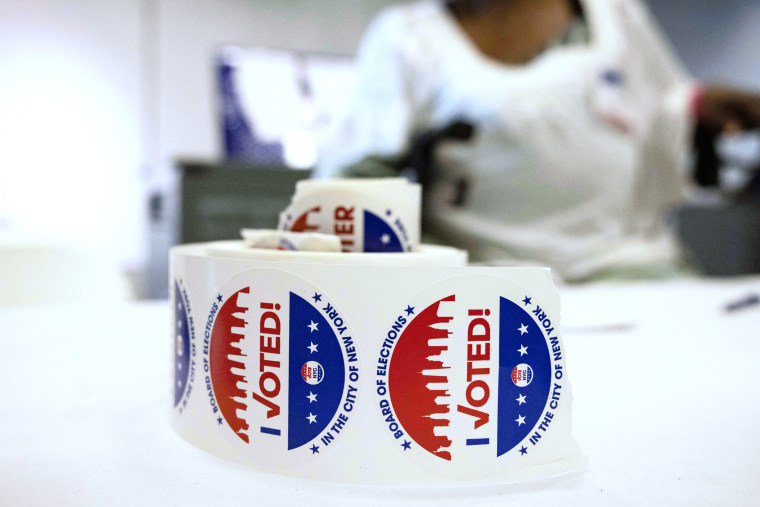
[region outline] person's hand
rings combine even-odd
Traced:
[[[702,92],[698,109],[698,126],[714,136],[720,134],[760,128],[760,94],[719,86],[707,86]]]

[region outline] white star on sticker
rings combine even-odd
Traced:
[[[381,237],[381,242],[384,244],[388,244],[390,241],[390,236],[387,234],[383,234]]]
[[[317,328],[318,324],[313,322],[314,321],[310,321],[310,323],[307,327],[311,330],[311,332],[317,331]]]
[[[308,419],[309,423],[309,424],[314,423],[316,422],[316,418],[317,416],[313,414],[310,411],[309,416],[305,417]]]
[[[521,346],[518,350],[518,352],[520,352],[521,357],[526,354],[527,354],[527,347],[521,344]]]
[[[181,329],[182,327],[182,322],[183,321],[179,320],[177,322],[177,327]]]
[[[528,332],[528,330],[527,326],[523,323],[519,329],[518,327],[518,331],[520,331],[521,335],[521,336]]]
[[[526,396],[521,394],[516,400],[517,402],[518,400],[518,405],[520,405],[524,403],[526,403]]]
[[[181,310],[182,308],[182,304],[180,303],[179,302],[177,306],[178,310]]]
[[[316,396],[317,398],[317,395],[310,391],[309,395],[307,395],[307,399],[308,398],[310,403],[315,402],[317,401]]]
[[[319,345],[312,343],[314,342],[310,342],[310,344],[307,348],[309,349],[311,353],[317,352],[317,346]]]
[[[182,365],[181,363],[177,363],[177,368],[180,370],[182,370]]]
[[[525,417],[520,415],[518,415],[518,418],[514,421],[518,423],[518,426],[525,424]]]

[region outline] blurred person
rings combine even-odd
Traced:
[[[632,273],[652,276],[677,272],[681,256],[678,245],[665,226],[664,213],[687,196],[689,185],[686,167],[695,128],[713,135],[722,131],[760,127],[760,96],[726,88],[700,85],[684,71],[642,4],[636,0],[460,0],[447,2],[429,0],[385,9],[372,23],[361,42],[357,58],[357,85],[348,112],[323,147],[318,175],[388,172],[377,160],[393,162],[407,154],[415,137],[461,121],[474,127],[474,135],[467,141],[442,143],[435,152],[435,174],[426,182],[427,224],[439,239],[469,249],[473,261],[548,265],[567,281],[611,274]]]

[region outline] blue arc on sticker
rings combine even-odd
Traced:
[[[402,252],[403,248],[400,240],[389,224],[385,222],[385,220],[366,210],[364,212],[364,252]]]
[[[174,406],[178,405],[186,387],[189,375],[190,353],[190,334],[187,312],[179,285],[175,279],[174,288],[174,333],[175,337],[174,346]]]
[[[539,422],[550,393],[552,384],[550,352],[542,331],[529,313],[508,299],[500,298],[499,333],[499,360],[497,457],[507,453],[523,440]],[[521,333],[520,328],[528,330]]]
[[[329,424],[339,409],[345,383],[345,368],[340,340],[323,314],[306,300],[291,292],[290,297],[289,338],[289,379],[288,450],[295,449],[315,439]]]

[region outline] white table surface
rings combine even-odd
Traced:
[[[692,280],[562,288],[563,329],[569,374],[574,393],[574,433],[589,462],[588,471],[567,478],[502,485],[488,490],[469,485],[443,495],[426,489],[373,488],[320,483],[264,474],[204,453],[175,435],[170,426],[170,378],[169,307],[168,302],[47,305],[1,308],[0,318],[0,505],[336,505],[424,504],[627,505],[760,505],[760,305],[727,314],[722,307],[727,303],[760,291],[760,276],[728,280]]]

